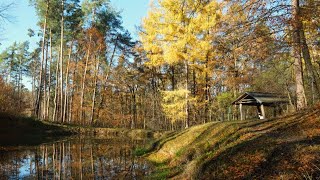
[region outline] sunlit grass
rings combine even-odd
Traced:
[[[281,118],[262,121],[260,120],[253,121],[225,122],[208,123],[200,126],[193,127],[172,136],[167,137],[162,141],[165,141],[158,149],[149,154],[148,159],[156,163],[162,163],[164,167],[168,169],[179,167],[180,172],[176,173],[177,179],[196,179],[200,177],[214,177],[222,179],[230,177],[237,178],[261,178],[260,174],[272,178],[286,177],[284,178],[313,177],[320,173],[319,166],[315,166],[320,160],[320,146],[319,142],[320,132],[320,113],[319,109],[313,109]],[[163,172],[158,167],[154,173]],[[279,174],[276,173],[278,168]]]

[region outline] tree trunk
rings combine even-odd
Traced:
[[[42,56],[40,68],[39,81],[39,85],[37,94],[36,107],[35,112],[38,118],[40,118],[40,113],[41,115],[40,109],[41,97],[42,85],[43,67],[45,56],[45,40],[47,25],[47,19],[49,7],[49,1],[47,0],[46,5],[46,12],[43,27],[42,48]]]
[[[53,117],[52,119],[54,122],[57,121],[57,111],[58,107],[57,109],[58,104],[57,99],[58,101],[58,78],[59,66],[59,62],[57,59],[56,64],[56,81],[55,88],[54,103]],[[59,56],[58,60],[60,58]]]
[[[83,74],[82,84],[81,93],[80,108],[80,122],[83,126],[83,112],[84,96],[84,91],[85,87],[86,75],[88,64],[89,59],[90,55],[91,41],[92,37],[90,34],[89,41],[89,46],[87,51],[87,55],[85,63],[85,68]]]
[[[175,89],[175,69],[174,65],[171,66],[171,70],[172,76],[171,77],[172,91],[176,90]]]
[[[185,129],[189,128],[189,95],[188,91],[189,91],[188,85],[189,81],[189,65],[187,60],[185,63],[186,74],[185,87],[185,88],[187,92],[186,93],[185,98],[186,104],[185,111],[186,115],[185,124]]]
[[[312,92],[312,94],[316,94],[318,98],[320,95],[319,83],[318,81],[316,73],[312,64],[311,57],[308,45],[306,41],[306,39],[302,22],[301,23],[301,19],[300,22],[299,21],[301,28],[300,35],[301,41],[302,55],[305,62],[306,67],[307,69],[307,73],[308,75],[311,79],[311,86],[314,87],[315,87],[316,93]]]
[[[44,84],[43,87],[44,85],[43,92],[44,90],[43,99],[43,111],[42,118],[46,120],[46,114],[47,106],[46,108],[47,104],[46,102],[47,98],[47,74],[48,58],[48,44],[47,42],[45,46],[46,48],[45,60],[44,67],[44,72],[43,76],[44,76],[43,80]]]
[[[136,105],[137,107],[136,100],[136,94],[135,87],[133,86],[130,91],[131,91],[131,99],[132,97],[131,104],[131,113],[133,113],[133,116],[131,120],[132,120],[131,123],[131,129],[134,129],[136,125],[137,119],[137,109]]]
[[[68,90],[69,80],[69,67],[71,59],[72,51],[73,41],[72,39],[69,50],[69,55],[66,69],[65,80],[66,85],[65,90],[64,99],[63,118],[63,122],[65,122],[67,114],[67,109],[68,105],[67,107],[68,94],[69,88]]]
[[[207,54],[205,71],[206,69],[205,76],[205,110],[204,117],[205,115],[203,123],[209,122],[208,121],[208,117],[209,101],[209,81],[208,68],[209,58]]]
[[[79,60],[75,59],[76,66],[73,71],[72,78],[72,87],[71,94],[70,103],[68,120],[69,124],[73,118],[73,101],[74,97],[75,85],[77,84],[76,81],[76,73],[78,69],[78,61]]]
[[[91,114],[91,125],[93,125],[94,121],[95,107],[96,97],[97,85],[98,87],[97,81],[98,83],[97,78],[99,70],[100,62],[99,58],[98,56],[98,60],[95,67],[94,74],[94,86],[92,98]]]
[[[22,86],[22,58],[19,58],[19,76],[18,91],[18,101],[19,99],[18,106],[19,111],[21,108],[21,99],[22,95],[21,94],[22,88],[21,84]]]
[[[52,58],[53,60],[52,55],[52,31],[50,28],[50,54],[49,65],[50,63],[49,69],[49,73],[48,77],[49,75],[48,84],[48,90],[47,103],[46,108],[47,106],[46,114],[47,112],[46,117],[49,118],[50,112],[50,100],[51,94],[50,96],[51,90],[51,70]]]
[[[301,26],[299,26],[300,19],[299,4],[299,0],[292,0],[293,12],[292,11],[293,17],[293,55],[295,60],[294,63],[295,78],[296,84],[297,107],[297,110],[301,110],[307,106],[305,96],[304,86],[303,79],[302,60],[301,55],[301,51],[300,44],[301,46],[300,40],[300,36]]]
[[[64,123],[63,114],[63,83],[63,57],[64,51],[63,51],[64,33],[64,0],[62,0],[61,3],[62,12],[61,15],[61,28],[60,51],[60,83],[60,114],[61,122]]]

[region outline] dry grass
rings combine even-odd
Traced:
[[[158,173],[162,173],[161,178],[186,179],[205,179],[209,178],[220,179],[265,179],[263,178],[273,179],[320,178],[320,112],[319,108],[315,108],[281,118],[262,121],[227,122],[209,123],[204,125],[193,127],[183,132],[167,137],[159,149],[148,156],[149,160],[157,163],[161,163],[161,168],[158,168]],[[175,173],[167,173],[171,170],[175,170]]]

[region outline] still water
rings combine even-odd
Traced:
[[[141,147],[148,140],[134,140],[126,138],[113,138],[103,139],[79,137],[75,137],[67,139],[67,140],[30,147],[21,147],[7,148],[0,150],[0,179],[85,179],[139,179],[151,173],[151,168],[147,161],[141,158],[138,158],[133,155],[133,151],[137,146]]]

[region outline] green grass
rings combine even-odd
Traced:
[[[320,112],[319,107],[301,112],[277,119],[248,121],[224,122],[209,123],[202,125],[189,128],[188,130],[172,134],[164,138],[159,140],[153,150],[146,155],[149,160],[155,163],[162,163],[161,168],[155,168],[154,174],[159,174],[159,176],[151,176],[159,179],[173,177],[176,179],[197,179],[201,178],[228,179],[260,179],[266,177],[270,179],[284,178],[287,179],[309,177],[320,177],[320,169],[317,165],[320,161]],[[166,173],[168,169],[176,173]]]
[[[136,156],[141,156],[147,153],[148,151],[148,149],[143,147],[139,147],[135,149],[134,148],[133,154]]]

